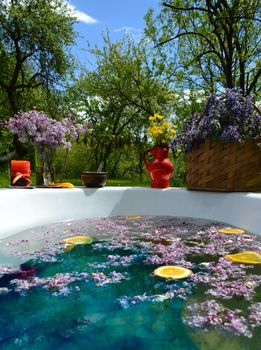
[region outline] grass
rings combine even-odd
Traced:
[[[150,184],[149,180],[130,179],[107,179],[106,184],[106,186],[129,186],[140,187],[138,186],[146,187],[150,185]],[[82,186],[82,181],[79,179],[68,179],[64,180],[67,182],[67,181],[72,183],[77,186]]]
[[[148,179],[142,179],[144,180],[136,179],[108,179],[106,183],[106,186],[123,186],[140,187],[138,186],[145,187],[149,187],[150,185],[150,180]],[[2,188],[6,187],[10,185],[10,181],[9,176],[8,176],[4,174],[0,174],[0,188]],[[83,185],[81,179],[65,179],[64,182],[70,182],[76,186],[81,186]],[[31,177],[33,184],[35,178],[34,174],[33,173]]]
[[[0,187],[5,187],[9,185],[10,183],[9,177],[6,176],[2,174],[0,174]]]

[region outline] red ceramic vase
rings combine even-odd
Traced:
[[[156,188],[165,188],[169,187],[169,181],[174,169],[174,166],[168,158],[168,148],[161,147],[159,146],[150,148],[143,153],[143,160],[151,179],[151,187]],[[146,157],[150,152],[154,158],[148,162]]]

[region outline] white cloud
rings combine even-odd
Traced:
[[[142,33],[142,29],[137,29],[139,28],[124,26],[126,27],[124,27],[117,29],[113,30],[113,32],[122,32],[126,34],[139,35],[143,34]]]
[[[98,21],[84,12],[80,11],[72,4],[68,3],[68,1],[66,0],[64,0],[64,2],[69,10],[73,12],[73,15],[75,15],[79,21],[89,24],[93,24],[98,23]],[[8,5],[11,3],[11,0],[0,0],[1,1],[2,1]],[[24,0],[20,0],[21,3]]]
[[[68,3],[67,6],[73,13],[77,18],[78,20],[87,24],[94,24],[98,22],[98,21],[84,12],[77,10],[77,8],[73,5]]]

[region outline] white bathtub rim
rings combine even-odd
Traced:
[[[94,217],[104,217],[124,215],[170,215],[183,217],[200,218],[218,221],[243,228],[257,234],[261,234],[261,193],[245,192],[228,193],[197,191],[191,191],[181,188],[155,189],[140,187],[107,187],[96,189],[90,189],[80,187],[72,189],[0,189],[0,239],[28,229],[50,223]]]

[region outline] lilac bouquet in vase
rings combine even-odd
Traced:
[[[25,112],[18,112],[14,117],[7,121],[5,125],[10,131],[12,133],[18,136],[19,141],[23,143],[29,143],[35,145],[35,154],[36,158],[35,162],[36,168],[36,185],[48,186],[50,182],[54,182],[54,174],[53,161],[56,148],[57,149],[70,149],[73,141],[77,139],[79,135],[84,134],[91,129],[91,124],[87,122],[84,124],[76,123],[74,117],[72,116],[67,117],[60,121],[54,120],[42,112],[35,110]]]

